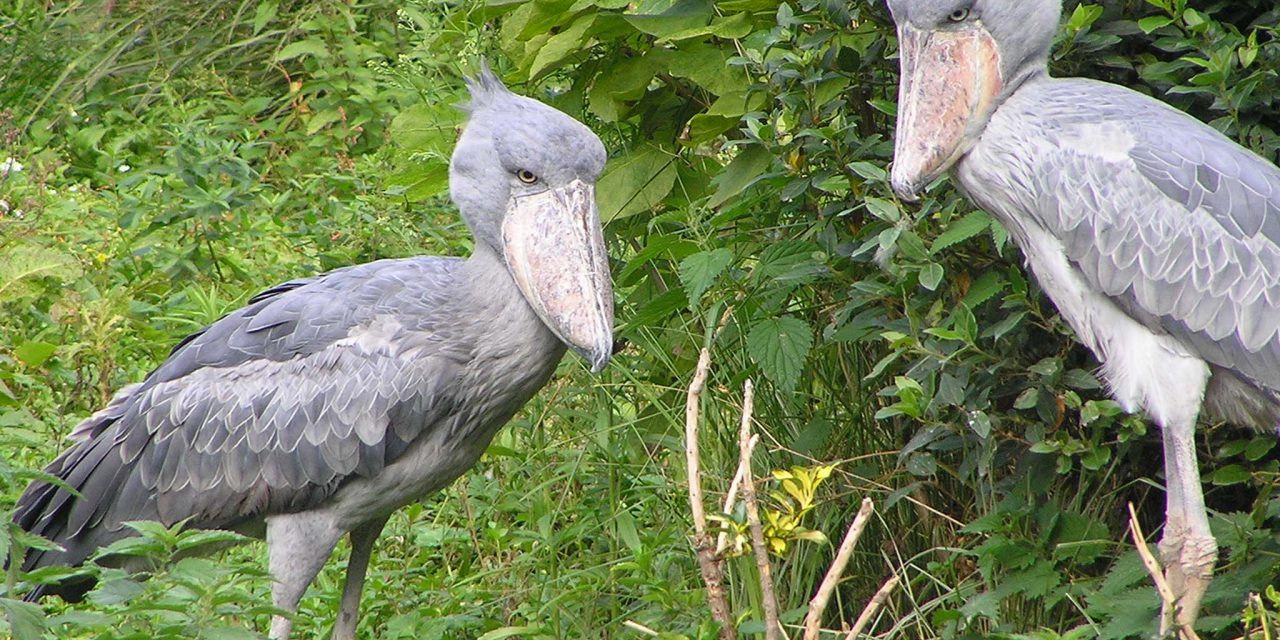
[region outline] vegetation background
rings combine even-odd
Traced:
[[[1164,510],[1158,434],[1105,399],[1090,358],[1029,279],[1002,229],[942,184],[918,207],[897,203],[887,184],[896,84],[895,36],[883,2],[820,0],[208,0],[10,0],[0,4],[0,482],[0,512],[61,447],[69,430],[123,385],[141,378],[177,340],[275,282],[355,262],[422,253],[465,254],[470,239],[444,198],[446,160],[460,116],[461,74],[484,55],[515,90],[546,101],[589,123],[612,152],[599,192],[617,283],[619,332],[631,345],[597,378],[575,358],[496,440],[481,463],[446,492],[397,513],[379,544],[364,599],[363,638],[639,638],[630,620],[673,638],[715,638],[692,549],[682,441],[684,395],[700,347],[713,351],[703,418],[703,484],[718,503],[737,461],[736,429],[744,379],[757,381],[756,417],[763,440],[756,457],[784,620],[795,625],[863,496],[879,507],[823,625],[835,639],[890,574],[903,582],[867,631],[881,638],[1128,638],[1151,634],[1158,600],[1125,534],[1128,502],[1155,538]],[[1201,118],[1274,162],[1280,152],[1280,11],[1272,0],[1109,0],[1068,4],[1053,71],[1111,80],[1161,98]],[[271,612],[261,544],[247,544],[213,557],[162,566],[145,582],[109,571],[85,605],[20,602],[26,584],[54,576],[9,574],[0,597],[0,633],[20,638],[256,638]],[[1198,442],[1222,562],[1199,627],[1203,638],[1259,637],[1280,608],[1280,451],[1273,436],[1207,424]],[[728,597],[744,638],[761,634],[761,595],[751,558],[729,558]],[[326,634],[340,590],[341,562],[333,561],[302,604],[299,637]],[[222,537],[150,528],[128,551],[161,559]],[[733,511],[717,521],[740,542],[744,515]],[[37,542],[8,527],[0,551]]]

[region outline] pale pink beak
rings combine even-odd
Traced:
[[[952,31],[922,31],[905,24],[898,27],[901,73],[895,148],[891,179],[892,188],[905,200],[914,201],[927,185],[947,170],[968,151],[986,123],[1003,86],[999,51],[990,33],[978,23],[969,28]]]

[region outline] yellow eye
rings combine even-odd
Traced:
[[[969,18],[970,12],[969,8],[961,8],[953,11],[948,15],[948,19],[952,22],[962,22]]]
[[[517,178],[524,184],[532,184],[538,181],[538,177],[530,171],[523,169],[519,169],[516,173]]]

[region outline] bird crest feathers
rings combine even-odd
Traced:
[[[463,78],[471,96],[470,101],[459,106],[464,110],[473,113],[490,105],[503,98],[513,95],[491,69],[486,61],[482,59],[479,65],[479,71],[475,75]]]

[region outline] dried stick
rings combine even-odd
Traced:
[[[874,510],[874,506],[871,498],[864,498],[856,516],[839,546],[837,553],[811,601],[805,624],[804,640],[818,640],[822,616],[836,587],[843,575],[848,561],[856,545]]]
[[[856,636],[862,632],[863,628],[867,625],[878,610],[887,600],[889,596],[899,583],[899,576],[895,574],[889,578],[873,596],[855,622],[849,633],[845,636],[845,640],[855,640]]]
[[[707,530],[707,523],[700,480],[698,436],[700,397],[705,387],[710,361],[710,351],[704,347],[700,352],[694,376],[688,389],[686,404],[686,457],[688,472],[689,497],[694,526],[693,542],[703,579],[707,587],[707,595],[712,616],[720,625],[720,640],[736,640],[736,632],[722,586],[723,574],[720,561],[716,554]]]
[[[744,385],[743,411],[739,435],[740,451],[740,466],[746,469],[741,485],[742,498],[744,502],[756,561],[759,573],[765,619],[765,640],[781,640],[782,634],[776,596],[771,572],[771,568],[759,513],[754,484],[750,470],[751,437],[750,426],[753,409],[753,384],[749,378]]]
[[[731,513],[744,476],[750,472],[750,468],[743,466],[740,458],[739,464],[726,495],[721,513]],[[722,554],[728,546],[728,533],[722,530],[717,536],[716,547],[717,555]],[[751,451],[747,453],[748,460],[759,440],[759,434],[753,434],[750,439],[748,445]]]
[[[1145,536],[1138,521],[1132,502],[1127,504],[1130,516],[1129,523],[1130,533],[1143,564],[1152,578],[1158,593],[1163,601],[1162,615],[1173,616],[1175,608],[1176,598],[1163,573],[1154,555],[1145,541]],[[1199,640],[1198,636],[1193,629],[1179,623],[1175,620],[1162,620],[1162,629],[1168,623],[1172,625],[1178,638],[1182,640]]]
[[[647,636],[652,637],[660,637],[660,633],[644,625],[628,619],[623,622],[623,626]]]

